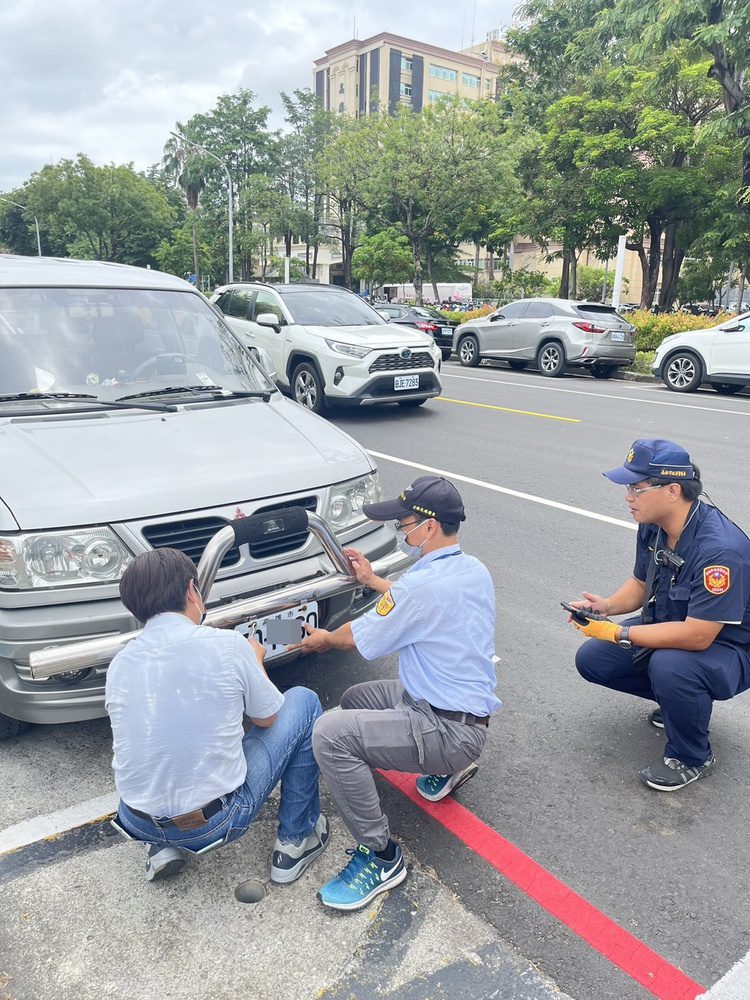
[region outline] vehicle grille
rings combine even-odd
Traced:
[[[378,357],[369,368],[370,374],[379,371],[404,370],[418,368],[434,368],[434,360],[428,351],[414,353],[407,359],[403,358],[398,354],[389,354]]]
[[[209,540],[223,527],[228,524],[228,520],[218,517],[204,517],[146,526],[142,534],[153,548],[172,547],[182,551],[197,565]],[[307,540],[308,532],[304,531],[254,543],[250,547],[251,558],[263,559],[289,552],[302,546]],[[318,503],[314,496],[296,500],[273,504],[252,512],[259,513],[299,506],[314,512]],[[227,551],[220,568],[236,565],[240,560],[240,550],[235,546]]]

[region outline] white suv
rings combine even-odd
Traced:
[[[362,405],[396,402],[405,407],[416,407],[442,392],[440,377],[441,354],[432,337],[407,327],[390,325],[374,309],[350,291],[333,285],[237,283],[218,288],[211,299],[224,315],[228,323],[248,348],[263,348],[270,357],[280,386],[302,405],[317,413],[323,412],[327,404]]]
[[[652,366],[653,375],[662,380],[669,389],[678,392],[691,392],[696,390],[704,383],[708,383],[715,391],[727,395],[737,393],[750,384],[750,311],[713,327],[681,333],[666,337],[658,347]]]

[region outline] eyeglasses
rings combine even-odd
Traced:
[[[637,488],[633,486],[626,486],[625,493],[630,496],[637,497],[646,492],[663,488],[667,484],[663,484],[653,485],[642,488]]]
[[[411,522],[405,524],[399,521],[394,521],[394,527],[397,532],[402,533],[409,528],[415,527],[423,523],[424,523],[424,519],[418,519]]]

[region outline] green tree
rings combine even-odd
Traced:
[[[154,254],[159,269],[183,277],[192,272],[196,255],[202,263],[202,275],[210,283],[214,283],[217,277],[214,273],[215,264],[213,260],[211,250],[207,243],[197,240],[194,222],[191,220],[182,227],[174,231],[168,239],[163,239]],[[196,286],[202,288],[197,271],[192,273],[196,273]]]
[[[80,153],[75,160],[66,159],[55,165],[47,165],[29,179],[21,190],[21,201],[37,216],[47,235],[51,253],[140,265],[153,264],[155,251],[161,240],[169,233],[174,217],[166,196],[129,165],[107,165],[100,167]]]
[[[407,238],[396,229],[390,228],[370,236],[363,237],[358,247],[353,251],[352,272],[355,277],[365,280],[370,292],[374,286],[380,286],[387,282],[398,283],[409,282],[413,275],[413,266],[411,250]]]

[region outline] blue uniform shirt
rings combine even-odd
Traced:
[[[657,571],[654,614],[654,622],[683,621],[688,617],[725,624],[716,641],[745,646],[750,642],[750,539],[732,522],[716,508],[699,501],[680,537],[675,552],[685,560],[684,566],[676,573],[670,567],[660,567]],[[641,525],[638,530],[636,560],[633,575],[642,582],[646,580],[649,559],[660,549],[667,546],[666,534],[654,525]]]
[[[351,624],[357,650],[369,661],[399,651],[399,677],[407,692],[416,700],[424,699],[434,707],[487,717],[502,705],[494,693],[496,682],[493,660],[494,650],[495,604],[494,588],[489,572],[479,560],[462,552],[458,544],[434,551],[420,558],[380,599],[376,608]]]

